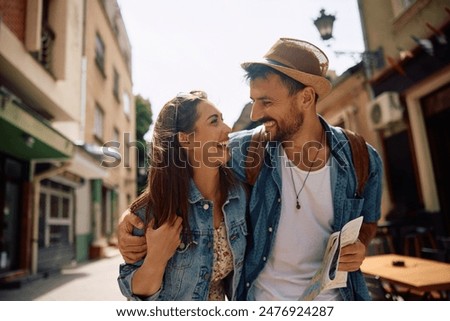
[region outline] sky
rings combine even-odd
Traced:
[[[280,37],[303,39],[317,45],[326,53],[330,61],[329,69],[340,74],[358,62],[359,55],[336,55],[334,51],[363,52],[364,48],[359,12],[356,0],[118,0],[118,2],[132,48],[132,66],[133,94],[142,96],[150,101],[155,119],[163,105],[178,93],[198,89],[206,91],[210,100],[222,111],[225,122],[231,127],[238,118],[245,104],[249,102],[249,88],[240,65],[243,62],[261,58]],[[325,9],[325,13],[335,15],[333,38],[327,42],[322,41],[313,21],[319,16],[320,9]]]

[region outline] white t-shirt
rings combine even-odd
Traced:
[[[316,171],[311,171],[303,189],[299,196],[300,209],[296,209],[296,191],[299,192],[309,172],[301,170],[290,162],[283,150],[281,159],[282,163],[282,180],[281,215],[272,251],[264,268],[255,281],[255,299],[264,301],[279,300],[297,300],[303,293],[310,280],[321,264],[328,239],[332,232],[333,216],[333,205],[332,200],[329,161],[326,166]],[[334,300],[342,300],[338,289],[332,289],[321,293],[315,300],[329,301]],[[295,184],[295,190],[292,181],[292,176]]]

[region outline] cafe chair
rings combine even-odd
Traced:
[[[437,249],[425,247],[422,247],[421,252],[421,257],[427,259],[443,262],[449,263],[448,258],[449,260],[449,254],[443,249]]]
[[[378,231],[376,235],[371,241],[368,247],[367,251],[367,255],[377,255],[384,254],[395,253],[392,236],[386,231],[380,231],[382,230]]]
[[[421,249],[424,247],[429,247],[433,249],[437,249],[437,245],[431,228],[421,226],[417,226],[410,230],[404,237],[404,255],[412,255],[416,257],[421,257]]]
[[[403,298],[395,292],[393,288],[392,288],[387,284],[383,282],[379,276],[375,276],[367,274],[364,274],[365,281],[369,291],[369,293],[373,301],[403,301]]]

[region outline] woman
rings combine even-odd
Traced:
[[[204,92],[197,91],[187,94],[180,94],[165,104],[159,115],[154,128],[150,157],[150,162],[147,189],[130,206],[129,211],[136,214],[147,223],[145,234],[147,246],[147,256],[136,264],[121,264],[118,281],[122,292],[129,300],[215,300],[234,299],[241,274],[246,243],[246,228],[245,221],[246,193],[243,186],[238,183],[229,169],[224,166],[230,157],[227,146],[228,136],[230,129],[223,121],[221,113],[207,98]],[[144,231],[136,229],[133,234],[144,235]]]

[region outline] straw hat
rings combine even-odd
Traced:
[[[265,65],[277,70],[307,86],[313,87],[321,99],[331,91],[331,82],[325,77],[328,69],[328,59],[324,52],[314,45],[306,41],[288,38],[280,38],[265,55],[263,61],[248,62],[242,63],[241,67],[246,70],[250,66],[254,64],[260,64]]]

